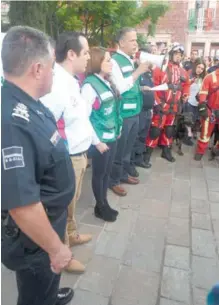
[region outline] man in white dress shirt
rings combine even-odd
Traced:
[[[139,114],[141,111],[143,102],[139,84],[139,79],[140,75],[148,71],[148,63],[141,63],[136,70],[132,58],[136,54],[138,47],[136,30],[132,28],[123,28],[118,32],[117,39],[118,48],[117,52],[112,55],[112,61],[113,65],[112,72],[112,80],[116,85],[121,95],[120,108],[120,113],[123,120],[122,134],[118,142],[117,151],[112,169],[109,188],[115,193],[120,196],[125,196],[127,192],[120,183],[135,184],[139,184],[137,177],[138,174],[135,168],[131,163],[131,155],[138,131],[139,119]]]
[[[89,59],[89,46],[87,40],[83,34],[75,32],[68,32],[60,35],[57,41],[55,50],[56,58],[56,63],[54,69],[54,75],[52,92],[41,99],[45,106],[49,108],[55,117],[57,123],[61,118],[64,123],[64,131],[66,138],[66,142],[72,162],[75,173],[76,183],[76,188],[75,195],[68,209],[68,218],[67,223],[65,243],[71,247],[75,245],[86,243],[93,237],[89,234],[79,234],[77,230],[75,215],[75,206],[80,196],[83,179],[87,164],[87,151],[91,145],[95,145],[101,154],[109,148],[105,144],[100,142],[94,131],[89,119],[86,102],[82,97],[80,91],[80,87],[78,81],[75,77],[76,74],[85,72],[86,67]],[[73,259],[65,270],[71,272],[84,272],[85,268],[79,261]]]

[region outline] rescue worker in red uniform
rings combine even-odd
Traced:
[[[149,133],[146,139],[146,146],[145,163],[149,165],[151,155],[153,150],[158,144],[162,146],[162,152],[161,156],[166,159],[170,162],[174,162],[175,158],[172,156],[171,147],[173,139],[174,128],[173,126],[175,119],[176,114],[179,110],[179,106],[180,100],[187,101],[190,91],[190,85],[188,76],[186,72],[180,65],[184,52],[184,47],[178,44],[173,47],[169,52],[170,58],[166,71],[162,72],[159,68],[155,68],[153,72],[154,84],[155,86],[167,83],[169,89],[166,91],[155,91],[155,105],[153,111],[153,116],[151,125]]]
[[[203,156],[208,146],[209,141],[216,124],[219,124],[219,64],[216,70],[205,77],[203,81],[202,87],[199,93],[199,103],[198,107],[199,111],[199,114],[201,118],[201,133],[197,143],[196,153],[195,156],[195,160],[200,161]],[[213,151],[217,156],[219,149],[219,141],[217,141],[214,148],[213,147]]]

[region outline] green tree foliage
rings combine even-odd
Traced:
[[[45,31],[53,37],[55,38],[59,33],[65,30],[79,30],[84,32],[88,37],[91,44],[96,44],[109,45],[113,39],[115,34],[119,28],[126,26],[134,27],[147,20],[149,24],[148,27],[148,35],[154,35],[158,19],[165,14],[168,9],[168,4],[164,2],[158,2],[154,0],[148,1],[146,6],[138,7],[137,1],[106,1],[101,1],[11,1],[9,16],[11,25],[28,25]]]

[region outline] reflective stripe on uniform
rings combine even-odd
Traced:
[[[137,108],[137,104],[135,103],[131,103],[133,104],[125,104],[123,105],[123,109],[127,110],[130,109],[136,109]]]
[[[212,74],[212,79],[213,83],[217,83],[217,78],[215,70]]]
[[[209,91],[200,91],[199,94],[206,94],[207,96],[208,92]]]
[[[208,137],[209,122],[209,118],[208,118],[204,121],[203,126],[203,134],[202,136],[202,131],[199,139],[199,140],[204,143],[207,143],[210,139],[209,135]]]

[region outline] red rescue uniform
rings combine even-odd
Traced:
[[[188,75],[186,71],[177,64],[169,62],[166,72],[161,71],[159,68],[155,68],[153,72],[154,85],[157,86],[168,82],[169,89],[166,91],[155,91],[155,101],[156,99],[152,121],[149,133],[146,139],[146,146],[149,147],[154,148],[159,144],[163,146],[171,146],[173,139],[173,126],[175,119],[176,114],[179,109],[179,103],[182,96],[186,101],[188,97],[190,92],[190,83]],[[161,109],[158,114],[156,105],[160,105]]]
[[[199,94],[199,103],[206,103],[208,108],[208,117],[206,118],[201,118],[201,133],[197,143],[196,153],[199,154],[203,155],[205,152],[208,146],[209,141],[213,131],[216,124],[219,124],[219,67],[217,70],[209,74],[204,78],[203,82],[202,87]],[[217,141],[216,145],[216,149],[219,149],[219,141]]]

